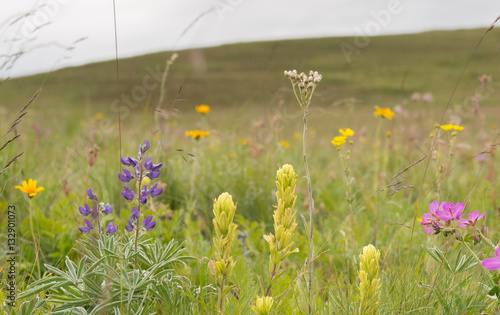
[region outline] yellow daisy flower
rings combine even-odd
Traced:
[[[282,140],[281,139],[280,144],[283,148],[289,148],[290,146],[289,142],[285,141],[286,140]]]
[[[15,188],[20,190],[24,193],[29,194],[27,195],[31,198],[35,196],[38,192],[46,190],[43,188],[45,187],[38,187],[37,189],[37,181],[32,179],[28,179],[30,180],[27,182],[24,180],[23,179],[22,186],[17,185]]]
[[[210,132],[206,131],[196,130],[192,130],[190,131],[186,131],[185,134],[187,136],[189,136],[196,140],[197,140],[201,139],[210,134]]]
[[[344,136],[337,136],[330,142],[335,146],[340,147],[341,145],[345,143],[346,139],[346,137]]]
[[[376,105],[375,107],[376,111],[374,112],[374,116],[380,116],[389,120],[391,120],[394,115],[394,112],[389,108],[380,108],[380,107]]]
[[[339,129],[340,134],[345,137],[353,136],[355,133],[352,129],[348,128],[347,129],[343,130],[345,129]]]
[[[201,104],[203,105],[198,105],[195,107],[197,112],[201,114],[208,114],[210,111],[210,107],[209,105],[205,105]]]

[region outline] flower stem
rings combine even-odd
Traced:
[[[480,265],[481,265],[481,261],[474,252],[466,243],[467,242],[462,242],[462,243],[469,251]],[[483,267],[484,270],[488,276],[491,281],[492,281],[494,287],[496,285],[491,274],[490,273],[487,269]]]
[[[269,283],[265,296],[268,296],[271,288],[271,283],[274,277],[277,265],[274,265],[272,273],[271,272]]]
[[[141,206],[141,199],[142,189],[141,184],[142,186],[143,172],[143,164],[142,157],[139,162],[140,168],[140,173],[138,185],[138,200],[137,198],[138,210],[139,214],[136,221],[135,246],[135,269],[137,269],[138,263],[138,247],[139,227],[139,222]]]
[[[32,200],[33,199],[29,198],[29,213],[30,229],[32,236],[34,245],[35,259],[35,260],[37,264],[38,274],[38,278],[41,279],[41,275],[40,264],[38,257],[38,255],[39,253],[37,240],[34,231],[33,223],[32,206]]]
[[[307,118],[309,114],[306,106],[304,112],[303,120],[304,124],[303,135],[303,158],[306,176],[308,193],[309,211],[309,243],[310,247],[308,261],[309,262],[312,262],[314,250],[313,235],[313,222],[314,200],[312,194],[312,187],[307,157],[307,132],[308,134]],[[309,306],[309,314],[311,314],[312,290],[312,276],[313,268],[312,263],[310,263],[308,267],[308,284]]]

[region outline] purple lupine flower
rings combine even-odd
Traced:
[[[128,201],[130,202],[131,201],[135,198],[136,194],[132,191],[125,185],[124,188],[126,190],[121,192],[121,193],[124,198]]]
[[[138,180],[139,178],[141,175],[141,174],[140,170],[139,165],[136,165],[134,168],[135,176]]]
[[[98,205],[94,205],[92,208],[90,215],[91,215],[92,219],[96,220],[99,216],[99,209]]]
[[[143,206],[144,205],[147,203],[147,194],[143,195],[141,195],[141,199],[140,202]]]
[[[151,231],[155,226],[156,225],[156,221],[151,222],[153,217],[154,216],[147,216],[143,221],[143,226],[147,231]]]
[[[161,162],[159,164],[153,165],[153,167],[151,169],[152,172],[158,172],[163,165]]]
[[[86,204],[88,203],[84,203],[84,207],[81,207],[80,205],[79,209],[80,213],[84,216],[88,216],[91,212],[91,210],[90,207]]]
[[[150,144],[149,141],[145,140],[144,139],[143,146],[141,148],[142,154],[146,153],[149,149],[150,148]]]
[[[148,193],[152,198],[156,198],[157,197],[162,193],[163,189],[164,188],[161,188],[157,189],[158,184],[153,185],[148,191]]]
[[[442,211],[438,211],[437,214],[440,219],[444,221],[449,221],[454,219],[459,220],[461,215],[462,215],[463,211],[465,205],[463,203],[459,203],[455,204],[451,202],[450,202],[443,205],[443,209]]]
[[[139,217],[140,213],[137,207],[133,207],[131,210],[131,220],[135,222]]]
[[[108,203],[105,205],[104,206],[102,210],[103,213],[107,215],[111,214],[113,207],[108,204],[110,203]]]
[[[122,169],[124,174],[118,173],[118,177],[121,181],[125,183],[129,183],[134,177],[131,172],[125,169]]]
[[[132,232],[134,230],[134,226],[132,222],[131,223],[130,219],[127,219],[128,224],[124,226],[126,227],[125,228],[128,232]]]
[[[155,172],[151,171],[150,170],[147,174],[148,177],[152,180],[154,180],[158,178],[160,174],[160,171]]]
[[[144,164],[144,166],[147,170],[151,170],[153,166],[152,158],[146,158],[144,161],[143,166]]]
[[[485,215],[485,212],[481,214],[480,215],[478,210],[475,211],[469,214],[468,219],[459,219],[460,223],[459,227],[464,227],[468,225],[473,226],[475,226],[478,220],[482,219]]]
[[[111,221],[106,227],[106,233],[110,234],[114,234],[117,231],[118,225],[113,227],[113,223],[115,222]]]
[[[86,226],[82,227],[79,227],[79,230],[84,233],[87,234],[94,228],[92,223],[89,220],[85,219],[84,218],[84,222]]]
[[[121,157],[120,160],[121,160],[121,164],[125,166],[131,166],[131,161],[130,157],[124,158],[125,157]]]
[[[482,261],[482,266],[490,270],[495,270],[500,269],[500,248],[497,248],[495,251],[495,257],[491,258],[488,258]]]
[[[99,200],[97,196],[92,190],[90,187],[87,191],[87,195],[89,199],[96,201],[98,201]]]

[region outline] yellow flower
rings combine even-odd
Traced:
[[[337,136],[330,142],[335,146],[340,147],[341,145],[345,143],[346,139],[346,137],[344,136]]]
[[[210,111],[210,107],[209,105],[205,105],[201,104],[203,105],[197,105],[196,107],[196,111],[201,114],[208,114]]]
[[[453,125],[451,124],[446,124],[448,125],[444,125],[440,126],[441,129],[445,131],[449,131],[449,130],[453,129]]]
[[[22,187],[18,185],[19,186],[15,186],[15,188],[20,190],[25,193],[31,198],[35,196],[38,192],[46,190],[43,188],[45,187],[38,187],[37,189],[37,181],[32,179],[29,179],[28,183],[24,180],[22,183]]]
[[[460,131],[464,129],[464,127],[462,126],[450,124],[446,124],[448,125],[444,125],[440,126],[441,129],[445,131],[447,131],[452,130],[452,129],[456,131]]]
[[[285,141],[286,140],[282,140],[281,139],[280,144],[283,148],[289,148],[290,146],[289,142]]]
[[[390,138],[392,134],[391,131],[387,131],[386,133],[386,137]]]
[[[347,129],[343,130],[345,129],[339,129],[339,131],[342,135],[342,136],[346,137],[353,136],[355,133],[352,129],[348,128]]]
[[[241,145],[247,145],[249,144],[249,140],[245,138],[241,138],[237,140],[237,143]]]
[[[103,118],[103,114],[99,112],[95,114],[94,118],[97,120],[102,120]]]
[[[376,111],[374,112],[374,116],[380,116],[389,120],[391,120],[394,115],[394,112],[389,108],[380,108],[380,107],[376,105],[375,107]]]
[[[186,131],[185,134],[187,136],[193,137],[192,138],[197,140],[201,139],[210,134],[210,132],[206,131],[194,130],[190,130],[192,131]]]

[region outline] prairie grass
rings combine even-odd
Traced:
[[[186,50],[170,68],[162,108],[166,115],[154,111],[161,91],[154,88],[121,123],[121,152],[135,152],[144,139],[151,141],[150,157],[164,165],[158,183],[165,191],[142,211],[156,219],[156,227],[143,238],[145,252],[166,250],[176,242],[184,248],[182,259],[167,266],[172,277],[158,297],[150,298],[151,291],[140,291],[129,298],[138,303],[136,309],[117,304],[102,313],[129,314],[147,311],[162,314],[215,314],[222,304],[222,314],[251,314],[258,297],[268,296],[269,248],[263,237],[273,231],[273,207],[276,203],[275,171],[285,164],[292,164],[297,174],[295,210],[298,225],[294,233],[294,247],[301,249],[280,264],[284,273],[269,291],[273,299],[271,313],[297,314],[310,312],[316,314],[359,314],[359,255],[364,245],[373,244],[380,253],[378,276],[381,282],[377,314],[476,314],[498,310],[498,302],[486,296],[492,285],[488,276],[452,236],[425,234],[418,220],[436,196],[445,201],[466,203],[465,215],[475,210],[486,211],[485,222],[494,245],[498,242],[498,171],[500,164],[497,153],[500,119],[498,103],[500,96],[495,80],[498,32],[490,32],[465,73],[442,124],[457,123],[465,128],[456,134],[452,148],[442,130],[437,137],[435,123],[439,121],[463,66],[483,31],[470,30],[377,38],[351,65],[344,65],[337,44],[343,39],[323,39],[245,44],[205,49],[208,67],[206,76],[191,73]],[[47,79],[29,115],[23,117],[22,135],[1,151],[0,166],[22,151],[26,154],[2,173],[0,208],[16,205],[18,234],[17,287],[20,295],[39,279],[31,237],[27,197],[13,187],[25,178],[35,178],[44,188],[33,204],[33,219],[42,257],[41,278],[56,272],[43,264],[65,271],[71,269],[69,261],[81,262],[91,241],[76,229],[82,225],[78,212],[88,186],[99,193],[99,197],[114,206],[111,218],[123,232],[131,207],[121,199],[118,172],[120,162],[117,117],[110,105],[115,99],[113,63],[107,62],[53,72]],[[296,104],[283,70],[291,67],[319,69],[323,76],[309,111],[307,152],[314,197],[314,248],[312,295],[313,303],[309,303],[307,268],[309,241],[301,216],[308,217],[307,187],[302,152],[302,110]],[[215,258],[212,200],[227,191],[238,204],[234,221],[238,226],[230,253],[235,262],[224,301],[218,299],[216,286],[207,264]],[[0,130],[8,130],[15,104],[24,104],[39,87],[43,75],[5,81],[0,88],[0,102],[10,115],[0,115]],[[166,54],[157,54],[120,61],[120,92],[129,95],[135,86],[141,85],[147,66],[164,68]],[[331,140],[344,128],[352,128],[348,175]],[[491,74],[493,79],[476,115],[467,99],[475,95],[481,74]],[[118,234],[115,249],[105,237],[99,240],[123,258],[128,238]],[[375,105],[394,109],[394,119],[382,121],[373,115]],[[415,91],[434,93],[432,103],[404,101]],[[99,146],[99,154],[89,173],[86,147]],[[494,256],[483,241],[472,249],[482,259]],[[186,136],[186,130],[207,130],[211,134],[198,140]],[[435,261],[427,250],[439,249],[449,264]],[[210,104],[210,112],[204,116],[196,112],[195,105]],[[39,313],[62,305],[49,298]],[[116,263],[133,276],[135,270],[124,260]],[[37,293],[40,300],[58,292],[52,289]],[[6,272],[2,272],[1,299],[5,299]],[[0,226],[6,226],[6,218],[0,215]],[[33,295],[17,303],[35,300]],[[376,151],[384,157],[375,162]],[[428,153],[434,141],[435,152]],[[163,247],[154,250],[155,241]],[[442,173],[432,171],[442,166]]]

